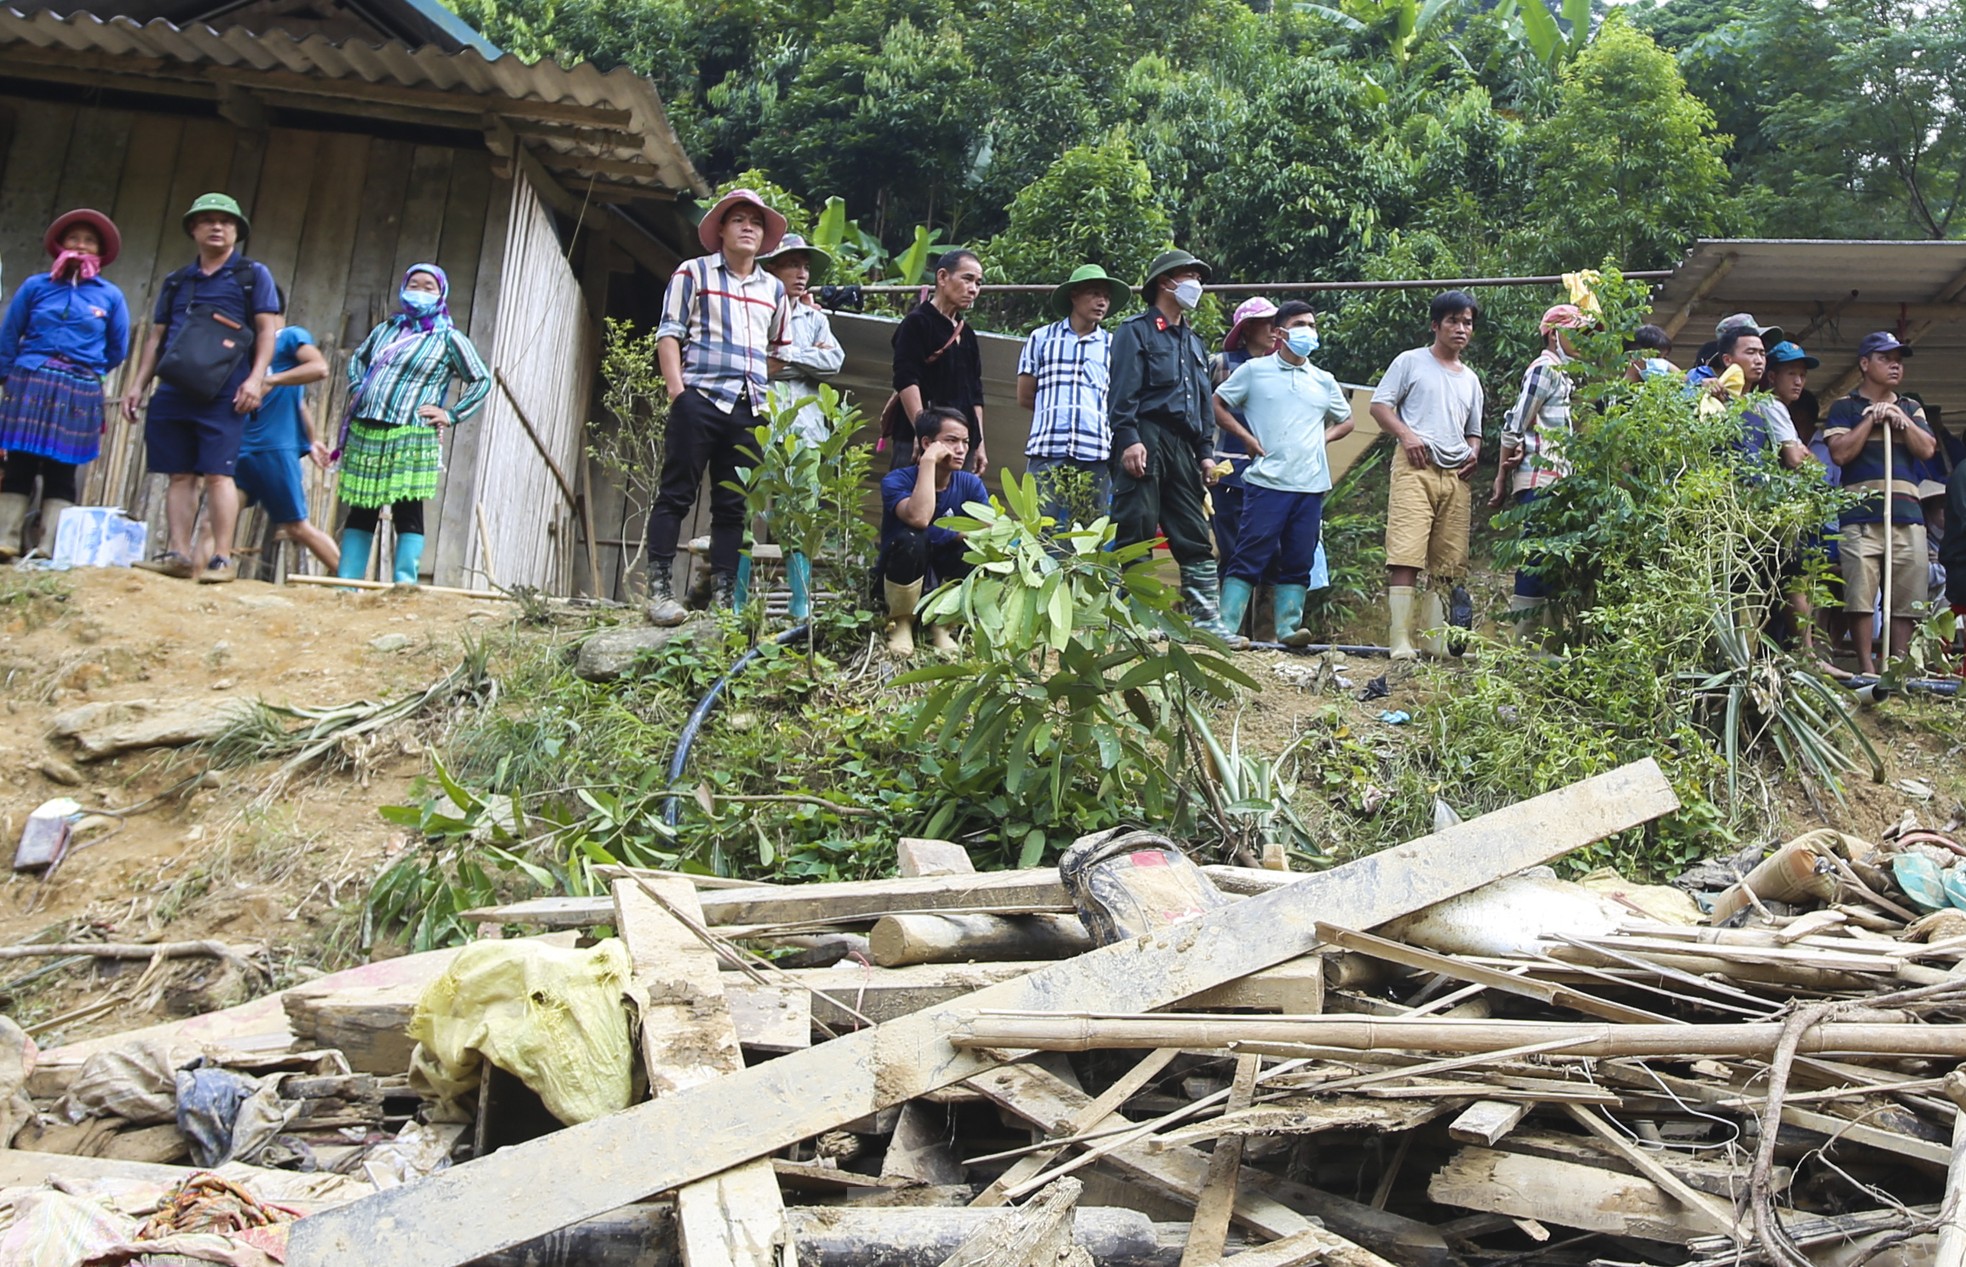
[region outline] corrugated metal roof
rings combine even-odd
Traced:
[[[451,53],[431,44],[415,49],[399,42],[332,41],[318,35],[298,39],[280,30],[257,34],[242,26],[219,30],[196,22],[180,26],[159,18],[141,24],[130,19],[0,8],[0,54],[10,45],[27,45],[38,49],[154,59],[191,70],[214,67],[242,72],[248,85],[253,72],[288,72],[319,79],[477,95],[626,112],[630,121],[599,145],[554,138],[542,146],[560,154],[584,153],[649,163],[666,189],[704,194],[709,190],[678,141],[652,82],[624,68],[603,73],[586,62],[566,68],[547,58],[530,64],[508,53],[488,58],[474,49]],[[636,184],[634,176],[617,174],[605,179]],[[553,154],[542,155],[553,166]]]
[[[1856,368],[1856,347],[1866,333],[1885,328],[1913,341],[1916,350],[1904,386],[1957,420],[1966,414],[1966,241],[1905,241],[1726,239],[1699,241],[1658,292],[1653,318],[1663,325],[1679,318],[1676,358],[1684,365],[1724,315],[1751,311],[1763,324],[1776,324],[1824,363],[1810,380],[1819,395],[1841,385],[1845,391]]]

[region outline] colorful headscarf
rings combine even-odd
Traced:
[[[431,275],[438,283],[438,302],[434,311],[426,315],[414,313],[406,307],[392,319],[406,329],[412,327],[426,332],[434,330],[451,328],[453,323],[448,307],[449,282],[446,273],[433,263],[417,263],[410,266],[403,275],[402,285],[406,290],[411,275],[421,272]]]

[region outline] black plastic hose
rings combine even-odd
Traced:
[[[710,688],[693,709],[681,729],[668,771],[668,782],[672,788],[683,776],[690,750],[702,726],[729,682],[762,654],[764,644],[757,644],[746,651]],[[680,798],[673,794],[664,802],[663,819],[666,826],[673,828],[678,824]],[[773,640],[778,645],[787,645],[806,637],[808,624],[801,624],[783,632]]]
[[[1899,684],[1898,689],[1947,697],[1958,697],[1961,683],[1959,679],[1912,679]],[[1853,690],[1875,684],[1879,679],[1874,676],[1855,676],[1844,680],[1844,684]]]

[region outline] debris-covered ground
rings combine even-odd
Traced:
[[[359,893],[402,842],[375,808],[405,801],[435,729],[381,710],[336,713],[335,761],[289,767],[293,745],[215,752],[210,736],[254,700],[301,709],[409,700],[450,681],[480,636],[565,640],[514,629],[514,605],[436,595],[188,585],[137,574],[81,575],[9,589],[3,621],[8,839],[46,799],[69,795],[91,812],[55,870],[17,874],[0,895],[0,956],[9,980],[0,1039],[0,1263],[80,1263],[176,1252],[197,1263],[739,1263],[1097,1263],[1414,1264],[1928,1261],[1951,1214],[1958,1065],[1966,1055],[1966,909],[1957,755],[1937,704],[1865,716],[1888,763],[1883,785],[1854,782],[1824,830],[1803,798],[1775,807],[1784,848],[1722,840],[1674,885],[1647,885],[1575,865],[1577,851],[1667,815],[1674,794],[1643,762],[1312,874],[1186,863],[1178,844],[1141,836],[1087,845],[1056,867],[985,873],[949,842],[881,841],[896,879],[780,885],[604,867],[593,892],[482,908],[472,944],[362,963]],[[1312,712],[1402,741],[1423,724],[1437,683],[1390,673],[1385,697],[1360,699],[1384,662],[1331,667],[1269,653],[1244,658],[1267,687],[1239,719],[1244,743],[1281,746]]]

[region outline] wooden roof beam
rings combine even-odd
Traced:
[[[1693,293],[1681,307],[1661,325],[1670,338],[1677,339],[1679,332],[1702,302],[1713,292],[1732,269],[1737,261],[1739,255],[1728,252],[1719,262],[1711,273],[1697,285]]]
[[[1960,307],[1950,302],[1966,294],[1966,270],[1961,270],[1940,287],[1935,297],[1937,305],[1907,305],[1906,309],[1931,307],[1954,308]],[[1959,320],[1957,316],[1942,318],[1928,318],[1911,325],[1902,338],[1904,343],[1915,344],[1934,330],[1944,320]],[[1861,377],[1860,361],[1844,373],[1826,399],[1834,399],[1850,392]]]

